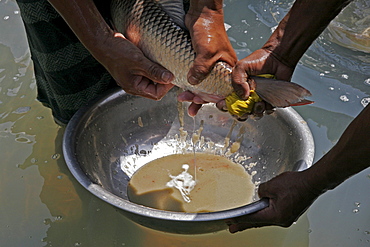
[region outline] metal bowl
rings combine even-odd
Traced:
[[[127,94],[118,88],[78,111],[69,123],[65,131],[63,142],[64,157],[69,168],[75,178],[89,191],[99,198],[116,207],[128,218],[144,226],[161,231],[185,234],[194,234],[214,232],[227,228],[224,220],[235,217],[255,212],[268,206],[268,201],[255,196],[254,202],[238,208],[222,211],[206,213],[188,213],[159,210],[130,202],[127,195],[127,186],[133,173],[147,161],[172,153],[177,153],[186,151],[193,152],[192,146],[179,148],[175,145],[168,145],[166,149],[157,150],[161,143],[174,143],[178,138],[181,119],[184,129],[190,133],[186,139],[185,143],[191,143],[191,133],[203,123],[203,129],[202,135],[205,141],[211,141],[215,144],[214,153],[225,154],[225,137],[230,136],[230,142],[240,141],[240,150],[228,156],[232,160],[242,155],[250,157],[246,160],[237,162],[247,167],[247,164],[254,163],[253,168],[246,169],[249,173],[256,172],[253,179],[256,184],[264,182],[285,171],[295,171],[305,169],[312,164],[314,152],[314,145],[311,133],[306,123],[292,108],[278,109],[272,114],[264,117],[257,121],[250,119],[244,122],[236,122],[226,113],[221,112],[212,105],[205,105],[194,119],[186,114],[186,105],[179,108],[176,99],[176,92],[172,91],[160,101],[155,101]],[[203,152],[205,147],[198,143],[195,148],[197,152]],[[128,162],[129,157],[135,157],[136,163]],[[180,109],[185,109],[184,116],[179,115]],[[241,136],[241,128],[245,132]],[[231,130],[232,123],[236,126]]]

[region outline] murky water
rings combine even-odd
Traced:
[[[14,0],[0,0],[0,150],[1,154],[0,173],[0,246],[183,246],[310,246],[314,247],[347,246],[370,246],[370,199],[369,195],[370,181],[370,168],[350,179],[333,191],[328,192],[317,200],[309,210],[291,227],[286,229],[275,227],[249,230],[233,235],[225,231],[213,234],[194,236],[166,234],[141,227],[120,215],[113,207],[97,199],[79,185],[66,168],[62,155],[61,144],[63,129],[54,124],[50,111],[35,100],[36,91],[32,65],[18,8]],[[302,59],[292,79],[312,91],[315,104],[297,108],[297,110],[309,124],[314,136],[316,147],[315,161],[331,148],[348,124],[364,107],[370,100],[370,55],[364,52],[352,50],[330,42],[330,34],[327,30],[312,46]],[[225,0],[226,22],[231,26],[228,32],[240,59],[244,57],[264,43],[277,23],[287,11],[292,1]]]

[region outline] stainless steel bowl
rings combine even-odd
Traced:
[[[146,161],[171,153],[183,152],[185,148],[167,148],[165,152],[157,149],[159,143],[176,142],[180,126],[178,105],[176,99],[176,92],[172,91],[160,101],[155,101],[129,95],[119,89],[111,92],[77,112],[66,128],[63,141],[63,149],[66,162],[74,177],[89,191],[99,198],[118,208],[120,212],[135,222],[147,227],[162,231],[185,234],[195,234],[213,232],[227,228],[225,219],[255,212],[268,206],[268,201],[256,197],[253,203],[234,209],[208,213],[190,213],[174,212],[155,209],[133,203],[128,200],[127,191],[127,186],[132,175],[140,166],[140,160]],[[190,133],[186,139],[187,144],[191,142],[191,133],[204,122],[202,135],[206,142],[211,141],[215,143],[215,152],[221,153],[225,151],[225,136],[230,135],[230,142],[234,142],[241,138],[240,129],[245,129],[239,151],[229,156],[232,160],[239,156],[248,156],[247,163],[239,162],[243,165],[254,163],[255,167],[246,171],[257,173],[253,177],[255,183],[264,182],[285,171],[305,169],[312,164],[314,152],[314,145],[311,133],[306,123],[292,108],[278,109],[273,114],[256,121],[250,119],[244,122],[238,122],[231,132],[231,126],[235,121],[226,113],[220,112],[212,105],[205,105],[194,119],[187,116],[186,109],[183,118],[183,128]],[[196,152],[203,152],[205,147],[197,143]],[[138,163],[126,162],[129,158],[134,156]]]

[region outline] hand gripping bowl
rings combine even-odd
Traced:
[[[160,210],[136,204],[128,200],[127,187],[131,176],[139,167],[140,159],[146,162],[170,153],[184,152],[184,147],[179,149],[173,144],[179,134],[180,122],[189,134],[185,142],[191,142],[191,133],[203,123],[203,130],[201,135],[204,140],[213,142],[216,150],[224,150],[226,136],[230,136],[230,144],[240,137],[240,128],[245,129],[239,150],[230,156],[231,161],[236,156],[244,155],[250,157],[245,162],[254,164],[253,168],[247,171],[256,173],[253,177],[253,182],[257,184],[268,180],[285,171],[295,171],[305,169],[312,164],[314,152],[313,138],[307,124],[292,108],[278,109],[273,114],[256,121],[250,119],[245,122],[235,122],[229,115],[218,110],[212,105],[205,105],[194,119],[187,116],[185,106],[179,108],[176,98],[176,92],[172,91],[160,101],[155,101],[139,97],[132,96],[119,89],[111,92],[77,112],[66,128],[63,141],[63,151],[66,162],[73,175],[86,189],[99,198],[119,209],[122,214],[137,223],[150,228],[167,232],[185,234],[196,234],[213,232],[226,229],[225,220],[234,217],[255,212],[268,206],[268,201],[255,196],[254,202],[240,207],[228,210],[208,213],[185,213]],[[164,149],[156,150],[159,143],[173,143]],[[199,144],[194,147],[196,152],[204,152],[204,148]],[[134,156],[137,162],[126,162],[129,158]],[[192,145],[188,145],[189,152],[193,151]],[[182,110],[178,109],[185,109],[185,114],[181,115]],[[158,154],[153,157],[149,154]],[[235,123],[234,128],[230,128]]]

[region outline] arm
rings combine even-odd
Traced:
[[[260,197],[265,197],[269,198],[269,207],[250,215],[243,216],[230,220],[229,225],[229,229],[231,233],[254,227],[259,227],[271,225],[286,226],[290,226],[314,201],[317,197],[326,191],[334,188],[353,175],[365,169],[370,166],[370,104],[351,122],[337,143],[332,149],[310,168],[301,172],[287,172],[280,175],[265,183],[260,185],[258,192]]]
[[[199,84],[212,70],[216,62],[223,61],[233,66],[236,64],[237,60],[236,54],[228,38],[224,25],[223,0],[191,0],[189,10],[185,18],[185,23],[191,35],[193,47],[196,53],[196,57],[191,68],[190,69],[187,76],[189,83],[194,84]],[[190,92],[185,92],[179,95],[178,100],[182,102],[185,101],[192,102],[188,109],[189,116],[195,116],[203,104],[208,103]]]
[[[330,22],[351,0],[296,0],[288,14],[285,16],[269,39],[261,48],[242,60],[238,62],[233,72],[233,85],[237,92],[249,92],[249,84],[245,83],[248,79],[248,75],[269,74],[275,75],[277,79],[286,80],[290,80],[294,70],[299,60],[312,43],[327,26]],[[240,97],[244,98],[248,95],[239,95]]]
[[[64,19],[82,43],[90,52],[109,72],[120,86],[127,92],[132,94],[154,99],[159,99],[164,96],[169,89],[173,86],[170,82],[173,78],[172,73],[166,70],[161,66],[148,60],[137,47],[130,42],[120,33],[116,32],[110,28],[101,15],[92,0],[48,0]],[[157,82],[158,84],[152,83]]]
[[[235,65],[237,58],[234,50],[232,47],[225,30],[224,25],[223,0],[190,0],[190,7],[185,19],[186,25],[190,32],[192,39],[192,43],[197,55],[192,66],[189,71],[188,78],[189,83],[194,84],[199,84],[212,70],[216,62],[223,61],[233,66]]]

